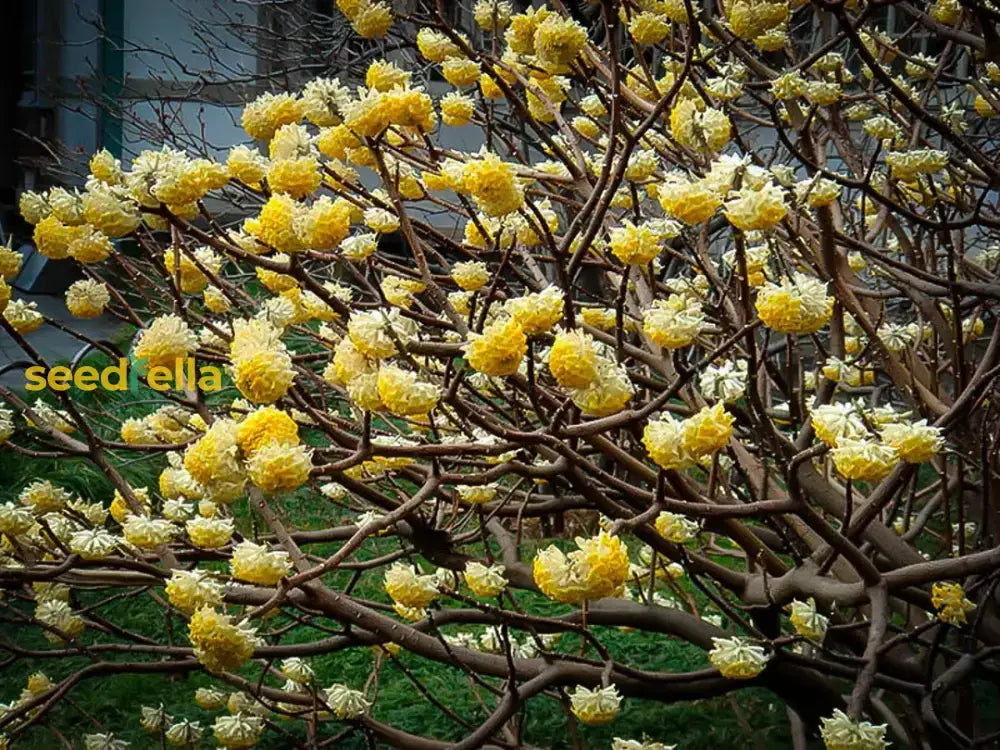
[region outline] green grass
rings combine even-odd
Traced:
[[[772,695],[760,689],[745,689],[729,697],[672,705],[653,700],[625,699],[621,716],[610,727],[576,727],[585,748],[608,748],[614,736],[676,743],[686,750],[728,748],[751,744],[758,748],[782,748],[790,745],[783,708]],[[139,748],[159,746],[138,725],[140,706],[163,704],[174,717],[196,720],[210,728],[216,712],[201,711],[193,702],[194,689],[212,684],[210,676],[196,672],[180,675],[117,675],[81,683],[42,725],[28,730],[15,747],[41,750],[60,746],[59,735],[72,739],[82,748],[81,734],[110,730]],[[468,732],[422,696],[398,664],[384,658],[379,671],[374,717],[404,730],[454,742]],[[0,451],[0,502],[15,500],[23,486],[42,476],[90,500],[109,503],[114,492],[105,477],[85,459],[57,460],[24,458],[10,451]],[[700,669],[708,665],[702,650],[663,635],[596,627],[594,631],[616,659],[640,669],[676,672]],[[478,693],[487,703],[485,709],[461,669],[402,652],[400,664],[438,700],[467,721],[476,723],[486,718],[495,701],[479,687]],[[98,610],[103,618],[162,643],[187,644],[183,620],[175,614],[168,619],[146,592],[107,602]],[[569,723],[560,701],[541,695],[530,701],[523,715],[523,742],[550,748],[572,747]],[[319,686],[339,682],[362,688],[372,673],[376,656],[365,647],[311,657]],[[98,407],[114,414],[115,419],[148,414],[165,402],[162,396],[144,388],[139,393],[70,393],[79,409],[94,413]],[[3,667],[0,702],[14,701],[31,673],[42,669],[53,679],[63,678],[89,663],[85,657],[66,659],[21,659]],[[341,522],[348,514],[312,492],[300,491],[280,504],[295,526],[302,529],[320,528]],[[122,470],[131,485],[154,487],[165,460],[159,455],[147,455],[123,463]],[[0,622],[0,639],[33,649],[52,648],[39,632]],[[389,602],[381,586],[381,570],[366,573],[352,593],[374,601]],[[517,591],[518,602],[530,612],[550,615],[567,609],[535,594]],[[394,551],[399,543],[390,538],[371,539],[352,559],[364,559]],[[125,591],[76,591],[74,607],[88,607]],[[327,635],[301,626],[284,634],[281,643],[296,643]],[[240,531],[249,536],[259,527],[243,503],[237,506]],[[335,745],[341,748],[364,748],[370,745],[360,732],[353,732]],[[267,749],[288,748],[288,740],[272,730],[258,746]],[[568,653],[579,653],[579,638],[564,636],[558,648]],[[327,584],[342,589],[350,575],[340,571],[327,577]],[[96,643],[116,639],[88,628],[83,642]],[[266,622],[261,629],[275,629],[289,622],[282,614]],[[243,669],[243,675],[257,680],[261,666],[252,663]],[[312,554],[330,554],[336,544],[311,546]],[[339,724],[326,724],[321,731],[326,738],[341,730]],[[106,422],[99,430],[113,437],[114,425]],[[281,725],[294,735],[301,729],[287,722]],[[320,620],[325,627],[338,628],[334,621]],[[101,367],[99,354],[87,362]],[[444,632],[453,633],[459,628],[450,625]],[[464,628],[482,633],[482,626]]]

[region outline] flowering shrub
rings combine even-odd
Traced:
[[[970,3],[894,4],[908,33],[895,37],[880,4],[851,2],[609,0],[572,13],[561,2],[516,13],[507,1],[477,0],[470,29],[455,29],[429,1],[406,13],[371,0],[337,0],[338,11],[377,54],[360,80],[319,77],[298,90],[263,93],[241,111],[247,141],[211,158],[163,146],[122,162],[104,150],[92,156],[85,187],[23,194],[20,207],[42,255],[83,268],[65,303],[77,318],[112,314],[138,329],[129,355],[169,369],[189,358],[227,368],[221,393],[186,382],[138,415],[96,414],[62,391],[34,401],[0,386],[0,442],[27,461],[55,458],[90,463],[115,490],[84,497],[39,475],[0,507],[2,613],[18,626],[0,645],[11,659],[44,658],[46,668],[0,711],[0,728],[13,738],[46,719],[81,682],[114,672],[208,673],[190,702],[217,715],[211,728],[183,715],[187,706],[134,706],[135,721],[161,741],[192,747],[210,732],[223,747],[250,747],[272,735],[319,748],[350,730],[395,747],[515,746],[525,702],[557,701],[569,722],[606,725],[641,701],[681,702],[763,687],[798,716],[797,727],[836,749],[987,746],[997,734],[967,685],[997,668],[997,376],[1000,371],[996,117],[1000,110],[995,9]],[[414,655],[465,675],[489,717],[472,724],[442,708],[464,739],[413,736],[383,719],[377,698],[381,664]],[[604,642],[612,627],[645,634],[643,651],[674,638],[703,652],[699,669],[646,668]],[[40,366],[30,337],[47,319],[9,290],[20,259],[5,248],[0,251],[1,325]],[[162,642],[105,618],[103,609],[120,596],[147,599],[165,624]],[[312,660],[373,647],[370,680],[320,685]],[[123,469],[136,459],[157,462],[155,486],[129,486]],[[945,40],[937,57],[914,51],[912,29]],[[85,738],[85,747],[125,747],[109,726]],[[661,748],[672,738],[616,738],[614,748]],[[478,139],[482,147],[454,148],[455,128]]]

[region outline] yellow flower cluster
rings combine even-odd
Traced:
[[[620,538],[601,531],[597,537],[576,539],[577,549],[566,555],[558,547],[551,545],[537,553],[533,562],[534,580],[545,595],[559,602],[570,603],[598,599],[616,594],[627,580],[629,569],[628,551]]]
[[[295,376],[291,358],[281,340],[281,333],[267,321],[255,320],[238,320],[234,322],[234,333],[230,348],[230,355],[235,383],[242,394],[254,403],[272,403],[283,397],[291,386]]]
[[[195,656],[210,672],[217,673],[238,668],[251,657],[256,645],[256,632],[244,624],[234,623],[231,617],[211,607],[203,607],[196,610],[189,621],[189,638],[193,645]]]
[[[570,694],[571,711],[582,724],[593,726],[598,726],[610,723],[615,720],[620,712],[621,697],[615,685],[610,685],[603,688],[588,689],[578,685]]]
[[[480,210],[488,216],[495,217],[504,216],[518,210],[524,204],[524,193],[512,165],[503,162],[496,153],[486,152],[479,157],[466,162],[461,173],[461,189],[472,196]]]
[[[411,566],[401,563],[395,563],[386,570],[384,578],[384,585],[386,592],[396,603],[408,608],[423,610],[439,595],[435,577],[431,575],[421,575]]]
[[[735,636],[730,638],[712,638],[713,648],[709,653],[709,660],[717,668],[724,677],[732,679],[749,679],[757,676],[765,667],[769,659],[763,648],[742,637]]]
[[[247,460],[247,472],[253,484],[266,492],[277,493],[294,491],[307,482],[312,468],[312,450],[302,445],[293,445],[272,441],[255,451]]]
[[[206,496],[216,502],[231,502],[242,495],[246,479],[245,470],[237,456],[238,449],[237,438],[239,427],[235,420],[221,419],[213,423],[202,436],[188,447],[184,454],[184,467],[193,479],[204,487]]]
[[[266,547],[249,541],[244,541],[234,548],[230,563],[234,577],[246,581],[266,586],[273,586],[283,577],[288,574],[292,567],[292,563],[287,552],[280,550],[270,550]]]
[[[198,343],[196,335],[182,318],[176,315],[159,316],[141,333],[134,349],[134,355],[137,360],[144,359],[149,367],[162,366],[172,368],[177,360],[186,358],[196,351]]]
[[[497,596],[507,585],[507,580],[504,576],[504,566],[497,564],[487,566],[475,561],[471,561],[466,564],[463,574],[463,578],[470,589],[476,596],[487,598]]]
[[[643,435],[643,442],[652,460],[661,468],[679,470],[692,466],[699,458],[717,453],[726,447],[733,432],[733,417],[724,409],[724,403],[720,401],[711,407],[704,407],[696,414],[680,422],[666,413],[658,420],[648,422]]]
[[[490,273],[485,263],[474,261],[467,261],[457,263],[451,267],[451,277],[462,290],[469,291],[476,291],[486,286],[490,279]]]
[[[593,338],[588,334],[579,330],[567,330],[558,333],[549,353],[549,370],[561,386],[567,388],[587,388],[599,375],[599,357]]]
[[[186,613],[192,613],[204,607],[215,608],[222,606],[222,585],[211,578],[208,573],[202,570],[196,569],[191,571],[181,570],[173,570],[165,588],[166,594],[171,604]]]
[[[847,479],[870,482],[879,481],[887,476],[899,462],[900,456],[896,448],[867,439],[840,438],[831,453],[836,470]]]
[[[705,323],[705,316],[699,300],[688,295],[672,294],[665,300],[655,300],[652,306],[643,313],[643,332],[654,344],[669,349],[677,349],[690,345],[699,334]]]
[[[355,32],[364,38],[373,39],[380,38],[386,35],[391,27],[394,19],[390,4],[385,2],[366,0],[338,0],[337,5],[347,18]]]
[[[780,284],[769,282],[763,285],[758,292],[756,303],[756,310],[763,323],[773,330],[784,333],[806,334],[816,332],[827,323],[833,313],[833,297],[826,294],[826,286],[816,278],[797,272],[793,277],[783,279]]]
[[[886,445],[896,450],[901,460],[910,463],[921,463],[929,461],[940,451],[944,443],[941,429],[927,424],[926,419],[913,423],[896,422],[887,424],[880,430],[881,438]]]
[[[957,583],[945,583],[939,582],[932,585],[931,600],[932,604],[938,611],[938,616],[941,621],[954,625],[963,625],[967,623],[967,614],[976,608],[975,604],[966,598],[963,587]]]
[[[662,511],[655,520],[655,527],[660,534],[669,541],[678,544],[682,544],[694,538],[699,530],[699,525],[682,515],[666,511]]]
[[[597,361],[597,375],[585,388],[571,389],[571,399],[584,415],[598,417],[606,416],[620,412],[632,397],[635,391],[625,366],[602,357]]]
[[[485,327],[481,334],[470,334],[469,340],[464,346],[465,358],[473,369],[486,375],[497,377],[512,375],[516,373],[527,350],[527,338],[521,325],[513,316],[499,319]]]
[[[866,721],[856,721],[839,709],[834,709],[833,716],[822,718],[820,731],[826,750],[884,750],[889,744],[885,738],[887,724],[874,725]]]
[[[798,635],[813,641],[821,641],[824,637],[829,623],[829,619],[817,611],[814,599],[810,598],[807,602],[792,600],[791,607],[790,621]]]
[[[661,236],[648,222],[637,225],[628,220],[624,220],[621,227],[613,229],[610,234],[608,246],[612,253],[623,263],[633,265],[646,265],[659,255],[663,248],[661,244]]]

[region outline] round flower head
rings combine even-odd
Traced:
[[[613,229],[610,234],[608,245],[612,253],[621,261],[626,264],[637,265],[646,265],[659,255],[663,248],[661,244],[661,235],[650,227],[649,223],[635,224],[625,219],[620,227]]]
[[[869,433],[855,405],[847,403],[835,403],[816,406],[811,413],[812,424],[817,437],[831,447],[836,447],[841,438],[856,439],[861,439]]]
[[[358,351],[365,356],[375,359],[383,359],[396,353],[397,349],[389,330],[388,322],[384,314],[379,311],[353,313],[348,324],[348,333],[352,342]]]
[[[244,396],[255,403],[272,403],[283,397],[291,386],[295,376],[291,358],[280,339],[280,331],[268,322],[257,320],[253,321],[238,321],[234,326],[234,336],[230,346],[230,354],[233,367],[233,376],[237,387]]]
[[[874,725],[866,721],[856,721],[839,709],[834,709],[833,715],[822,719],[820,731],[826,750],[884,750],[889,744],[885,738],[887,725]]]
[[[442,74],[446,81],[455,87],[467,87],[476,84],[480,76],[480,67],[478,62],[460,57],[448,57],[442,64]]]
[[[651,459],[659,466],[664,469],[679,470],[694,466],[695,458],[685,447],[684,440],[685,424],[675,419],[668,414],[664,414],[659,420],[650,421],[645,427],[643,435],[643,443]]]
[[[564,72],[568,66],[580,53],[587,42],[587,33],[585,28],[575,21],[555,13],[550,13],[538,24],[534,34],[533,43],[534,53],[544,69],[550,72]]]
[[[230,176],[252,187],[258,187],[261,181],[267,173],[268,161],[266,157],[244,145],[240,145],[230,149],[227,160],[227,168]]]
[[[457,262],[451,269],[451,277],[461,289],[468,291],[476,291],[486,286],[490,279],[490,273],[485,263],[474,261]]]
[[[484,153],[481,158],[472,160],[466,163],[462,172],[462,189],[472,196],[480,209],[488,216],[494,217],[503,216],[517,210],[523,205],[524,199],[523,190],[517,180],[513,166],[502,161],[498,155],[491,153]]]
[[[732,679],[747,679],[755,677],[764,669],[769,658],[762,647],[752,644],[749,640],[740,637],[724,638],[712,638],[713,648],[709,653],[709,659],[712,664],[717,667],[723,676]]]
[[[512,9],[510,3],[505,0],[477,0],[473,10],[474,19],[478,26],[485,31],[499,32],[509,25],[511,19]]]
[[[880,431],[883,442],[897,451],[901,460],[911,463],[922,463],[928,461],[942,449],[944,442],[941,429],[927,424],[926,420],[921,420],[915,423],[891,423],[884,426]]]
[[[188,447],[184,455],[184,467],[195,481],[204,487],[209,496],[217,502],[229,502],[242,494],[246,477],[245,470],[237,458],[237,440],[238,424],[232,420],[224,419],[213,422],[205,434]]]
[[[665,300],[656,300],[651,307],[643,313],[643,331],[654,344],[669,349],[677,349],[691,344],[701,331],[705,322],[705,315],[698,300],[682,294],[672,294]]]
[[[967,614],[975,609],[976,605],[965,597],[964,587],[957,583],[936,582],[932,587],[931,598],[932,605],[938,610],[938,618],[942,621],[954,625],[963,625],[967,623]]]
[[[364,4],[358,13],[351,20],[352,29],[360,36],[369,39],[376,39],[385,36],[391,27],[394,19],[391,8],[387,2],[374,2]]]
[[[205,571],[196,569],[190,571],[174,569],[166,585],[166,594],[171,604],[186,613],[191,613],[203,607],[220,607],[222,603],[222,585],[212,579]]]
[[[695,456],[703,456],[719,452],[727,446],[732,435],[734,418],[725,410],[724,404],[720,402],[710,407],[704,407],[696,414],[684,421],[683,441],[685,449]]]
[[[189,622],[189,637],[194,647],[195,656],[210,672],[217,673],[238,668],[252,656],[256,643],[255,631],[244,625],[235,624],[229,616],[210,607],[204,607],[195,611]]]
[[[314,192],[322,182],[322,174],[320,170],[318,161],[312,156],[276,160],[272,162],[267,171],[267,178],[268,186],[276,193],[285,193],[296,199],[300,199]]]
[[[127,517],[122,525],[123,536],[127,542],[141,549],[153,549],[168,542],[177,532],[177,528],[168,520],[161,518],[150,518],[134,514]]]
[[[296,224],[304,208],[289,195],[282,193],[274,193],[261,209],[257,217],[249,219],[245,222],[245,230],[266,245],[284,253],[293,253],[306,249],[295,230]]]
[[[782,190],[773,184],[767,184],[757,190],[747,189],[741,190],[737,196],[725,204],[724,212],[726,217],[735,228],[744,231],[771,229],[787,215],[787,208]]]
[[[705,181],[673,182],[663,185],[657,193],[657,198],[666,213],[689,226],[700,224],[708,220],[722,203],[722,199],[717,190]]]
[[[684,146],[695,151],[710,154],[720,151],[729,141],[732,127],[728,116],[720,110],[710,107],[699,108],[700,101],[684,98],[673,109],[670,116],[671,132],[675,139]]]
[[[822,641],[825,635],[829,622],[828,618],[818,612],[814,599],[810,598],[806,603],[799,600],[793,600],[791,604],[791,611],[790,620],[797,634],[811,640]]]
[[[69,256],[81,263],[86,264],[98,263],[108,258],[114,251],[114,246],[109,238],[98,230],[87,227],[75,233],[67,245],[67,251]]]
[[[290,657],[282,660],[280,668],[282,672],[288,679],[300,684],[307,684],[311,683],[315,675],[314,671],[303,659],[296,657]]]
[[[510,299],[505,303],[505,309],[520,325],[526,335],[535,335],[545,333],[552,329],[562,318],[564,307],[564,293],[555,285],[550,285],[542,291],[537,293],[530,293],[523,296]]]
[[[680,514],[663,511],[655,519],[655,527],[662,536],[673,543],[682,544],[694,538],[697,534],[700,528],[698,524]]]
[[[161,366],[172,368],[177,360],[190,356],[197,348],[197,336],[188,326],[186,322],[176,315],[158,316],[150,326],[142,331],[134,350],[135,360],[145,360],[148,367]]]
[[[122,540],[103,529],[90,529],[76,532],[71,536],[68,546],[73,553],[78,555],[85,560],[98,560],[108,556],[121,544]],[[4,519],[4,506],[0,506],[0,532],[16,535],[22,532],[6,523]]]
[[[474,101],[469,97],[458,92],[451,92],[442,98],[440,103],[443,122],[447,125],[454,126],[462,126],[468,124],[474,114],[475,108]],[[479,80],[478,65],[476,71],[476,80]]]
[[[434,577],[430,575],[420,575],[411,566],[397,562],[392,565],[386,572],[384,578],[384,584],[386,592],[395,602],[409,608],[424,610],[437,596],[438,592]]]
[[[900,457],[898,451],[890,446],[864,439],[841,438],[831,452],[834,464],[838,472],[847,479],[870,482],[879,481],[887,476],[899,462]]]
[[[324,195],[319,198],[306,210],[296,215],[293,224],[294,230],[304,246],[319,250],[331,250],[337,248],[348,235],[351,224],[351,205],[345,202],[335,201]]]
[[[325,700],[331,711],[338,719],[353,719],[362,716],[371,705],[364,697],[362,692],[338,683],[331,686],[324,691]]]
[[[292,567],[292,563],[287,552],[280,550],[272,550],[249,541],[244,541],[234,548],[231,560],[231,566],[234,576],[238,579],[267,586],[272,586],[289,573]]]
[[[259,408],[249,413],[239,424],[236,438],[237,444],[244,455],[249,457],[262,447],[273,442],[285,445],[295,445],[299,444],[298,425],[285,411],[269,406]]]
[[[47,480],[38,480],[25,487],[19,495],[20,502],[31,509],[36,515],[40,515],[61,510],[71,501],[72,497],[68,491]]]
[[[67,308],[74,317],[83,318],[95,318],[100,316],[104,311],[105,306],[110,302],[110,294],[105,284],[89,279],[85,279],[73,283],[66,292],[66,302]]]
[[[570,694],[572,712],[582,724],[594,726],[608,724],[616,719],[620,711],[621,697],[615,685],[602,688],[588,689],[578,685]]]
[[[173,718],[167,713],[161,703],[158,707],[144,706],[141,707],[141,714],[140,723],[143,729],[149,733],[159,733],[165,730]]]
[[[197,721],[190,721],[185,719],[172,724],[166,728],[165,738],[171,745],[179,747],[188,747],[195,746],[200,742],[204,731]]]
[[[507,586],[507,580],[504,576],[505,569],[501,564],[487,566],[475,561],[469,561],[463,572],[463,577],[472,592],[477,596],[486,598],[496,596]]]
[[[207,711],[220,709],[226,706],[227,699],[227,695],[224,691],[213,688],[197,688],[194,697],[195,704]]]
[[[545,595],[560,602],[573,603],[588,599],[598,599],[615,594],[624,584],[628,575],[629,564],[627,550],[619,538],[602,531],[597,537],[575,539],[578,549],[567,555],[553,545],[540,551],[536,556],[533,563],[534,580]]]
[[[131,515],[135,512],[133,508],[116,488],[111,505],[109,509],[111,515],[117,522],[122,523]],[[138,504],[140,514],[145,515],[149,515],[151,511],[151,504],[148,488],[142,487],[140,488],[132,488],[132,494],[135,500]]]
[[[26,335],[35,331],[44,323],[45,317],[37,311],[37,303],[33,301],[29,302],[19,299],[10,300],[3,311],[4,317],[19,334]]]
[[[421,281],[388,274],[381,282],[380,287],[390,305],[404,309],[410,309],[415,302],[415,295],[425,291],[426,285]]]
[[[233,521],[229,519],[216,517],[212,518],[199,517],[188,520],[185,524],[185,529],[191,541],[195,546],[207,549],[213,549],[221,547],[229,543],[235,530]]]
[[[548,364],[550,371],[560,385],[567,388],[587,388],[598,376],[598,356],[593,339],[589,334],[578,330],[567,330],[558,333],[549,353]]]
[[[628,27],[629,34],[637,44],[646,45],[651,45],[659,43],[666,37],[670,30],[669,20],[654,12],[644,11],[633,15]]]
[[[797,273],[790,279],[784,278],[779,285],[769,281],[759,289],[756,304],[757,312],[763,323],[774,330],[784,333],[806,334],[816,332],[827,323],[833,313],[833,297],[826,294],[826,286],[821,281],[805,274]]]
[[[213,724],[213,736],[220,746],[232,750],[252,747],[258,743],[265,727],[263,720],[259,717],[248,713],[239,712],[231,715],[223,715],[218,717]]]
[[[416,374],[391,365],[384,365],[378,370],[377,383],[379,399],[389,411],[398,416],[409,416],[427,414],[437,403],[440,397],[439,389],[433,385],[419,380]]]
[[[124,740],[119,739],[112,733],[97,733],[84,735],[84,750],[126,750],[130,747],[130,743]]]
[[[364,222],[368,228],[379,234],[386,234],[394,232],[399,229],[399,218],[391,211],[376,207],[372,207],[365,210],[364,215]]]
[[[719,400],[725,403],[733,403],[743,396],[746,388],[747,376],[747,360],[740,359],[735,361],[728,360],[720,365],[710,365],[702,373],[699,379],[699,385],[702,395],[708,400]]]
[[[302,103],[296,96],[286,93],[275,94],[265,93],[246,106],[242,114],[242,125],[245,131],[253,138],[261,140],[270,140],[276,130],[283,125],[299,121],[302,116]]]
[[[464,346],[465,357],[472,368],[486,375],[498,377],[515,374],[527,350],[527,337],[519,322],[513,317],[501,318],[486,326],[481,334],[470,334],[470,339]]]
[[[600,357],[597,367],[597,377],[585,388],[573,389],[571,395],[574,403],[586,416],[602,417],[617,413],[623,409],[633,395],[634,390],[628,371],[624,366]]]
[[[305,484],[312,468],[312,450],[302,445],[292,445],[271,441],[254,452],[247,462],[247,472],[254,485],[267,492],[274,493],[291,492]]]
[[[34,615],[38,621],[55,629],[57,633],[46,631],[45,636],[50,642],[59,643],[76,638],[84,632],[86,624],[83,618],[73,612],[69,604],[63,601],[55,599],[48,599],[39,603],[35,610]]]

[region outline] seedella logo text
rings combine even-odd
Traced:
[[[88,392],[98,390],[136,392],[143,377],[148,386],[157,391],[182,390],[196,386],[206,392],[222,390],[222,370],[218,366],[208,365],[196,366],[195,358],[177,359],[172,368],[164,365],[149,366],[147,358],[126,359],[120,358],[117,364],[99,369],[88,364],[76,368],[60,365],[47,369],[42,366],[33,366],[25,369],[26,391],[40,391],[46,389],[57,391],[65,391],[72,387]]]

